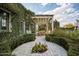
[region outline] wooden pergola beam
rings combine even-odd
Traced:
[[[2,10],[8,13],[12,13],[11,12],[5,9],[0,7],[0,10]]]

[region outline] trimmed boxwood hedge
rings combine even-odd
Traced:
[[[6,40],[0,43],[0,56],[4,56],[4,55],[6,56],[9,55],[7,56],[11,55],[11,52],[8,41]]]
[[[54,30],[54,32],[51,34],[46,35],[46,39],[47,41],[54,42],[66,48],[68,51],[67,51],[69,56],[79,56],[79,30],[69,31],[68,30],[57,29],[57,30]],[[62,42],[63,40],[65,40],[64,42]],[[67,43],[67,45],[65,45]],[[67,47],[68,44],[68,47]],[[60,42],[61,41],[61,42]],[[66,41],[66,42],[65,41]]]
[[[68,55],[73,56],[79,56],[79,47],[74,46],[70,46],[69,48]]]
[[[65,38],[63,37],[57,37],[52,35],[54,34],[47,34],[45,40],[46,38],[46,42],[47,41],[53,42],[61,46],[65,49],[68,50],[69,48],[69,46],[65,40]]]
[[[28,42],[36,40],[35,39],[35,34],[26,34],[21,36],[20,36],[16,38],[16,37],[10,39],[9,44],[10,42],[10,46],[12,51],[18,46],[22,44]]]
[[[11,33],[7,32],[0,32],[0,42],[4,41],[5,39],[9,38],[9,34]]]
[[[0,54],[1,56],[6,55],[4,56],[9,55],[11,55],[11,52],[8,40],[9,40],[9,34],[11,33],[7,32],[0,32]]]
[[[2,34],[0,37],[0,41],[1,39],[0,43],[0,55],[3,56],[7,56],[11,55],[11,52],[17,47],[22,44],[28,42],[36,40],[35,39],[35,34],[26,34],[16,37],[18,36],[12,36],[11,33],[9,34],[10,33],[6,34],[4,33],[2,38],[1,38]],[[4,38],[4,36],[5,36],[5,37]]]

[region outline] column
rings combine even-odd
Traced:
[[[52,16],[52,32],[54,29],[53,18]]]
[[[48,34],[48,23],[47,21],[46,26],[47,28],[46,29]],[[47,20],[48,22],[48,17]]]
[[[9,13],[9,32],[12,32],[12,28],[11,21],[11,15]]]
[[[38,32],[38,24],[36,24],[36,35]]]
[[[24,29],[24,35],[25,33],[25,20],[23,23],[23,29],[24,27],[23,31]]]

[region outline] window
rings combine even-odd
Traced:
[[[20,30],[20,34],[24,34],[25,32],[25,22],[23,21],[19,24],[21,25]]]
[[[6,12],[2,10],[0,10],[0,31],[8,30],[9,28],[9,14]]]
[[[6,29],[7,25],[6,23],[7,21],[7,14],[4,12],[2,15],[2,27],[1,25],[2,29],[2,30],[6,30],[7,28]]]
[[[29,30],[29,23],[26,23],[26,30]]]
[[[6,30],[6,19],[2,19],[2,29],[5,30]]]

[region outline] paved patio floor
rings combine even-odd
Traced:
[[[35,41],[30,42],[26,43],[23,44],[15,49],[12,53],[13,55],[20,56],[67,56],[67,51],[65,49],[58,45],[54,43],[48,42],[45,40],[45,36],[37,36]],[[31,53],[32,47],[36,44],[34,43],[38,43],[41,42],[43,44],[47,45],[48,50],[46,52],[42,53]]]

